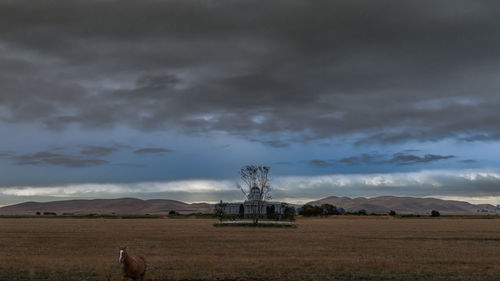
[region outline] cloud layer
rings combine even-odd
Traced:
[[[43,151],[25,154],[0,153],[0,159],[2,158],[10,160],[17,165],[49,165],[60,166],[70,168],[83,168],[106,164],[111,164],[116,166],[129,167],[145,167],[145,164],[133,163],[109,163],[111,162],[100,158],[107,156],[124,148],[132,148],[129,146],[116,144],[112,146],[80,145],[80,153],[76,155],[66,151],[56,153],[52,151]],[[162,155],[167,152],[173,152],[169,149],[159,148],[141,148],[133,151],[133,153],[138,155],[155,154]],[[52,150],[65,150],[65,148],[61,147]]]
[[[173,151],[169,149],[159,148],[141,148],[143,149],[138,149],[133,152],[136,154],[161,154],[169,152],[171,152]]]
[[[494,2],[448,1],[426,1],[415,3],[396,1],[292,1],[266,3],[223,1],[157,1],[153,2],[131,1],[58,1],[54,2],[2,1],[0,8],[0,123],[35,123],[42,128],[58,131],[74,126],[85,129],[109,130],[124,125],[146,132],[173,130],[188,134],[202,134],[220,131],[277,147],[296,142],[350,135],[355,136],[357,143],[390,143],[408,140],[433,140],[456,138],[465,141],[499,140],[500,99],[497,94],[500,84],[497,78],[500,68],[500,39],[492,35],[498,33],[500,4]],[[87,147],[84,154],[98,156],[113,151]]]
[[[453,155],[446,155],[426,154],[422,156],[417,155],[412,151],[404,151],[402,152],[398,152],[391,155],[386,155],[378,153],[372,153],[370,154],[366,153],[356,156],[346,157],[338,160],[337,162],[341,164],[345,164],[353,166],[362,164],[371,165],[383,165],[390,164],[402,166],[405,165],[411,165],[431,163],[436,161],[450,159],[457,157]],[[462,163],[473,163],[471,159],[467,161]],[[325,161],[319,160],[327,164],[332,165]],[[313,165],[312,160],[310,165]]]
[[[0,169],[3,173],[0,183],[1,200],[27,198],[128,196],[171,198],[189,201],[233,200],[241,196],[224,179],[231,178],[241,166],[254,163],[272,165],[276,198],[317,198],[330,195],[362,196],[391,195],[476,197],[499,196],[497,174],[487,169],[500,165],[493,152],[500,150],[500,95],[500,39],[497,35],[500,25],[500,2],[455,0],[410,2],[395,0],[324,1],[280,0],[264,4],[257,1],[197,1],[183,0],[161,1],[35,1],[0,1]],[[176,179],[190,188],[174,188]],[[213,181],[196,181],[192,178],[218,179]],[[465,168],[478,168],[474,171],[449,170]]]
[[[495,204],[500,196],[500,173],[492,171],[466,170],[454,171],[427,171],[404,173],[337,175],[331,175],[299,177],[295,176],[274,178],[272,182],[273,190],[273,200],[283,200],[295,203],[302,203],[328,196],[370,197],[384,195],[424,197],[454,198],[479,203],[490,203]],[[233,201],[242,200],[243,196],[236,186],[236,182],[229,180],[205,180],[201,179],[163,182],[123,183],[95,183],[37,187],[24,186],[16,187],[0,187],[0,193],[2,197],[0,204],[23,202],[28,199],[51,200],[73,198],[113,198],[129,196],[144,198],[162,198],[175,199],[190,202],[198,202],[202,201],[215,202],[220,200]],[[476,186],[472,190],[469,186]]]
[[[8,157],[15,161],[19,165],[36,165],[47,164],[59,166],[64,166],[70,168],[80,168],[97,165],[107,164],[108,161],[100,159],[88,158],[84,158],[71,156],[58,153],[46,152],[36,152],[38,153],[19,155]]]

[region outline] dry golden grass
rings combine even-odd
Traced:
[[[146,279],[163,280],[214,280],[218,279],[239,280],[456,280],[498,280],[500,276],[500,219],[392,219],[385,217],[372,218],[333,218],[299,219],[297,228],[277,228],[213,227],[214,220],[202,219],[0,219],[0,280],[121,280],[120,269],[118,262],[118,248],[123,245],[128,246],[130,254],[143,254],[149,263]]]

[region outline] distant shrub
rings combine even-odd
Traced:
[[[179,213],[174,210],[171,210],[171,212],[170,210],[168,214],[171,215],[179,215]]]
[[[54,212],[44,212],[43,215],[58,215]]]
[[[227,203],[225,203],[221,200],[219,203],[214,206],[214,215],[218,218],[220,222],[227,216],[225,209],[227,205]]]
[[[439,217],[440,216],[440,212],[436,210],[432,210],[431,215],[431,217]]]
[[[36,212],[36,215],[41,215],[41,213],[40,212]]]
[[[295,208],[287,206],[284,211],[283,216],[282,214],[282,219],[292,221],[296,220],[295,219]]]
[[[214,214],[210,213],[191,213],[190,216],[193,216],[197,218],[214,218],[215,216]]]
[[[306,204],[302,206],[302,207],[299,214],[307,217],[312,216],[317,216],[322,215],[323,211],[321,207],[317,206],[313,206],[309,204]]]
[[[418,214],[402,214],[400,215],[399,216],[399,217],[404,218],[417,218],[422,217]]]
[[[321,204],[322,214],[326,216],[329,215],[338,215],[339,213],[336,207],[336,206],[329,204],[323,204],[322,206]]]
[[[336,207],[330,204],[324,204],[320,206],[313,206],[309,204],[304,204],[306,205],[303,205],[299,212],[300,215],[307,216],[321,216],[336,215],[340,214]]]
[[[393,210],[390,210],[389,215],[391,216],[395,216],[396,214],[397,213]]]

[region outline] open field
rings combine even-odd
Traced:
[[[323,218],[299,219],[297,228],[275,228],[213,227],[214,219],[48,219],[42,218],[0,219],[0,280],[121,280],[120,269],[118,262],[118,247],[128,245],[130,254],[143,254],[148,261],[149,269],[146,278],[156,280],[370,280],[498,280],[500,276],[500,219],[394,219],[386,217],[342,217],[338,218]]]

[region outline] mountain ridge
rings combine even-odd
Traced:
[[[134,198],[118,198],[116,199],[80,199],[56,201],[44,202],[35,202],[31,201],[3,207],[0,208],[0,215],[23,215],[47,212],[53,212],[59,214],[73,214],[77,215],[94,213],[97,214],[167,214],[171,211],[175,211],[181,213],[207,213],[212,211],[212,205],[207,203],[199,203],[191,204],[169,199],[157,199],[145,200]]]
[[[153,214],[158,215],[167,214],[171,211],[182,213],[212,213],[214,205],[209,203],[189,203],[168,199],[153,199],[145,200],[134,198],[117,198],[115,199],[80,199],[44,202],[37,202],[31,201],[0,207],[0,215],[32,215],[38,212],[52,212],[58,214],[72,214],[76,215],[97,214]],[[500,209],[490,204],[473,204],[463,201],[428,198],[385,196],[380,196],[371,198],[359,197],[354,198],[331,196],[307,203],[313,205],[331,204],[344,209],[348,212],[356,212],[364,209],[367,213],[386,214],[392,210],[399,214],[412,214],[429,215],[433,209],[444,215],[499,214]],[[300,205],[290,204],[296,207]]]
[[[448,200],[433,198],[401,197],[393,196],[380,196],[371,198],[359,197],[354,198],[330,196],[318,200],[309,202],[308,204],[315,205],[330,204],[339,208],[343,208],[348,212],[356,212],[360,210],[364,210],[368,213],[387,214],[392,210],[399,214],[416,214],[425,215],[430,214],[432,210],[436,210],[445,215],[478,214],[495,214],[500,213],[500,209],[490,204],[472,204],[466,201]]]

